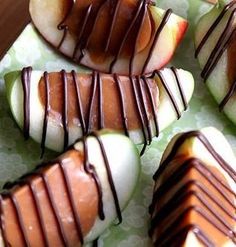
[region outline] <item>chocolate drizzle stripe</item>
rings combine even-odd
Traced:
[[[139,97],[137,93],[136,86],[136,82],[135,82],[133,77],[131,76],[130,75],[130,80],[132,87],[133,92],[135,100],[136,107],[138,111],[139,115],[139,118],[142,125],[143,139],[144,137],[144,144],[140,154],[142,156],[144,153],[148,144],[148,137],[146,131],[147,131],[147,127],[145,123],[144,117],[140,106],[140,102]]]
[[[85,51],[89,45],[90,39],[98,20],[99,14],[102,8],[107,2],[106,0],[100,3],[100,5],[95,11],[95,16],[92,10],[93,5],[91,3],[86,10],[83,20],[82,27],[78,36],[78,41],[75,46],[72,58],[80,63],[85,54]],[[134,15],[129,24],[123,36],[114,58],[110,64],[109,70],[111,74],[114,66],[119,58],[123,48],[129,36],[135,25],[138,25],[138,30],[136,36],[135,34],[134,49],[130,58],[130,74],[132,74],[133,68],[133,62],[136,52],[137,40],[142,30],[143,24],[146,14],[148,10],[148,6],[153,4],[151,2],[140,0],[137,6],[137,10]],[[149,63],[153,53],[156,44],[163,29],[167,23],[171,14],[172,14],[172,10],[168,9],[163,16],[163,19],[160,24],[156,31],[152,41],[151,46],[144,64],[142,70],[142,74],[144,73]],[[119,14],[121,1],[117,0],[115,4],[114,9],[111,13],[112,16],[111,23],[109,30],[107,34],[105,45],[105,52],[108,52],[111,42],[112,34],[114,30],[115,24]],[[67,19],[72,13],[73,5],[68,11],[66,15],[56,28],[65,32],[59,44],[58,48],[59,50],[65,40],[67,35],[69,31],[69,27],[65,23]],[[80,48],[80,54],[77,60],[77,53]],[[93,20],[90,28],[89,26],[89,20]],[[141,9],[143,9],[143,13],[140,17]],[[87,36],[85,35],[87,30]]]
[[[67,76],[65,70],[62,70],[61,73],[63,84],[63,94],[64,92],[63,98],[64,96],[63,104],[62,121],[64,132],[64,148],[62,149],[66,150],[67,145],[68,147],[69,139],[68,121],[68,83]]]
[[[84,158],[84,168],[87,174],[91,175],[95,182],[98,194],[98,199],[99,197],[98,204],[98,213],[101,220],[103,220],[105,219],[105,215],[103,207],[103,195],[101,183],[98,176],[94,166],[93,165],[89,163],[88,151],[88,147],[87,142],[85,136],[83,139]]]
[[[184,93],[184,91],[180,82],[180,81],[177,69],[176,68],[172,66],[170,69],[171,69],[175,77],[176,82],[181,96],[182,101],[184,108],[185,112],[187,110],[188,104],[187,106],[187,101],[186,97]]]
[[[128,119],[125,106],[125,100],[124,102],[125,97],[121,87],[121,82],[119,76],[116,74],[114,74],[114,79],[117,86],[121,108],[121,114],[122,118],[123,126],[125,133],[125,135],[129,137],[129,136]]]
[[[21,79],[23,88],[24,96],[24,126],[23,131],[24,129],[24,135],[25,139],[27,139],[29,138],[30,124],[30,85],[32,69],[31,67],[26,67],[28,68],[24,68],[21,75]]]
[[[194,210],[194,211],[205,219],[213,226],[219,231],[223,234],[228,237],[233,241],[234,241],[234,237],[233,234],[224,229],[225,228],[215,222],[214,221],[211,216],[209,216],[203,209],[198,206],[189,206],[183,211],[171,225],[166,228],[159,238],[157,238],[156,243],[157,241],[160,245],[161,244],[166,241],[166,239],[170,238],[170,232],[173,232],[174,229],[178,229],[178,227],[184,218],[187,214]],[[171,242],[175,240],[171,238]]]
[[[148,109],[146,107],[145,101],[146,93],[146,89],[144,93],[144,90],[142,84],[141,78],[142,77],[138,76],[136,78],[138,90],[139,90],[140,99],[141,107],[143,113],[142,113],[144,117],[146,127],[148,135],[148,145],[152,144],[151,143],[152,138],[152,134],[151,121],[149,121],[148,114]],[[155,119],[154,115],[153,116]]]
[[[82,131],[83,137],[86,133],[86,124],[84,115],[82,102],[79,86],[79,84],[77,80],[77,76],[75,71],[73,69],[71,73],[72,75],[73,81],[75,89],[76,89],[76,93],[78,109],[78,116],[80,123],[80,124]]]
[[[53,198],[53,193],[51,189],[50,188],[49,183],[45,175],[43,174],[38,174],[41,175],[42,180],[44,184],[48,197],[52,210],[53,213],[56,220],[57,226],[59,233],[61,239],[64,246],[69,246],[68,240],[67,240],[62,220],[61,220],[59,212],[55,202]]]
[[[177,139],[171,151],[168,155],[166,159],[161,163],[160,167],[154,176],[154,179],[157,180],[164,171],[166,167],[174,157],[178,151],[179,147],[184,143],[186,139],[196,137],[205,147],[215,160],[219,163],[223,170],[225,170],[232,179],[236,182],[236,173],[230,165],[217,153],[208,140],[200,131],[191,131],[183,134]]]
[[[80,218],[76,208],[76,204],[74,200],[73,192],[72,191],[72,187],[70,184],[69,178],[65,167],[62,161],[60,161],[59,165],[61,172],[63,176],[63,180],[64,180],[67,193],[71,209],[72,209],[73,216],[76,227],[76,228],[81,245],[83,245],[84,242],[83,235],[81,227]]]
[[[68,32],[68,26],[64,24],[64,23],[71,13],[75,2],[77,0],[69,0],[71,3],[69,10],[66,14],[62,21],[59,24],[57,28],[59,29],[57,30],[61,30],[63,31],[63,35],[62,38],[57,47],[57,49],[60,49],[65,40],[66,37]]]
[[[186,191],[181,195],[176,193],[171,200],[166,203],[161,210],[156,213],[153,217],[151,223],[150,234],[152,235],[154,232],[157,225],[164,221],[166,217],[169,217],[177,211],[184,205],[186,201],[189,197],[193,196],[198,199],[198,200],[202,205],[202,206],[198,208],[200,208],[210,217],[208,218],[212,218],[211,222],[213,227],[219,229],[228,233],[228,238],[229,236],[232,240],[234,237],[234,230],[232,226],[219,214],[216,213],[213,208],[209,206],[207,201],[201,195],[201,194],[194,190],[188,190],[190,191]],[[202,207],[203,206],[207,209],[205,211]],[[195,208],[192,208],[193,211],[195,211]],[[208,209],[210,214],[208,214],[207,211]],[[175,207],[171,206],[175,204]],[[212,217],[213,216],[215,220],[214,221]]]
[[[95,132],[91,133],[91,136],[94,136],[97,140],[99,144],[103,158],[107,174],[108,182],[109,182],[113,197],[117,214],[117,216],[119,221],[118,225],[119,224],[122,222],[122,216],[118,198],[115,186],[113,179],[112,174],[109,163],[108,157],[107,157],[105,148],[100,136]]]
[[[91,132],[92,125],[91,120],[92,122],[92,118],[94,103],[95,97],[97,89],[97,72],[94,71],[92,74],[92,85],[90,98],[89,105],[88,117],[87,124],[87,130],[86,132],[87,134]]]
[[[133,99],[138,115],[138,120],[141,126],[144,140],[144,146],[141,155],[145,152],[146,146],[151,144],[153,134],[154,135],[159,136],[158,115],[158,108],[156,107],[154,97],[148,81],[150,78],[155,85],[155,75],[158,75],[159,78],[169,98],[169,99],[175,110],[178,118],[180,117],[181,112],[174,96],[169,87],[164,75],[159,71],[154,71],[151,76],[144,76],[129,77],[129,82],[131,86],[131,94],[133,94]],[[77,116],[80,123],[83,136],[97,129],[95,128],[101,129],[106,128],[104,110],[105,99],[103,93],[103,85],[102,74],[96,71],[91,74],[91,82],[90,91],[88,99],[88,109],[85,114],[83,110],[83,105],[80,88],[80,82],[75,71],[71,71],[71,75],[76,94],[76,103],[78,108],[78,112]],[[69,133],[68,112],[69,103],[68,101],[70,96],[68,90],[69,82],[67,73],[63,70],[59,73],[61,73],[62,86],[63,90],[62,109],[61,116],[62,114],[62,124],[64,132],[64,149],[69,145]],[[125,100],[125,95],[123,91],[124,90],[120,78],[117,74],[113,74],[112,78],[117,86],[115,88],[117,91],[119,98],[119,105],[121,113],[123,129],[124,133],[129,137],[129,125],[127,113],[127,107]],[[47,128],[49,115],[51,107],[50,104],[50,99],[53,95],[50,96],[50,87],[49,74],[44,71],[44,81],[46,90],[46,98],[41,146],[42,150],[42,156],[44,153],[45,143],[47,135]],[[173,67],[171,70],[172,71],[182,99],[183,104],[183,108],[186,108],[186,99],[179,79],[177,70],[175,71]],[[24,83],[29,85],[30,88],[31,80],[26,76],[27,70],[23,69],[21,78],[26,77]],[[151,119],[153,118],[155,126],[155,134],[152,133]],[[23,88],[24,92],[24,97],[29,97],[29,93],[27,89]],[[94,120],[94,112],[97,108],[99,113],[95,114],[96,118]],[[27,111],[30,105],[24,105],[25,110]],[[149,113],[148,103],[150,103],[151,109]],[[98,126],[93,126],[96,121]],[[25,133],[27,130],[23,129]]]
[[[41,159],[44,155],[45,151],[45,145],[47,133],[48,120],[50,109],[50,93],[49,80],[49,76],[47,72],[44,72],[44,79],[46,94],[46,100],[44,116],[43,129],[42,133],[41,150]]]
[[[102,81],[100,77],[100,73],[97,73],[97,77],[98,89],[98,97],[99,113],[99,126],[98,128],[99,130],[104,128],[105,126],[104,119],[103,102],[103,94]]]
[[[177,119],[180,119],[181,115],[181,111],[180,110],[173,94],[172,93],[172,92],[169,87],[162,73],[160,72],[162,71],[154,71],[153,74],[153,76],[156,75],[158,76],[168,96],[173,106],[177,116]]]
[[[146,85],[147,92],[149,96],[149,98],[151,102],[152,113],[154,118],[154,122],[156,131],[156,135],[158,138],[159,134],[159,130],[158,119],[157,112],[154,101],[152,93],[147,79],[145,76],[142,76],[142,80],[143,80],[145,87]]]
[[[235,195],[234,191],[224,184],[220,178],[219,178],[213,173],[199,160],[195,158],[193,158],[188,160],[174,172],[174,174],[167,179],[168,183],[166,183],[161,186],[155,191],[154,196],[154,202],[155,204],[155,199],[157,199],[159,195],[162,195],[166,190],[170,189],[169,185],[174,185],[175,181],[179,181],[190,169],[194,169],[208,181],[221,195],[229,204],[230,205],[235,208],[234,204],[231,201],[225,194],[224,190],[222,190],[219,186],[219,185],[223,188],[227,190],[230,194],[234,196]],[[210,176],[205,175],[210,173]]]
[[[9,247],[9,244],[7,240],[5,228],[5,221],[3,215],[3,199],[1,193],[0,196],[0,227],[1,233],[3,240],[4,246]]]
[[[15,211],[18,223],[23,240],[24,244],[26,247],[30,247],[30,244],[24,224],[21,212],[20,213],[20,209],[17,201],[14,195],[10,193],[8,195],[10,200],[11,200],[13,206]]]
[[[137,52],[137,48],[138,40],[140,36],[142,28],[144,24],[145,17],[147,13],[147,5],[144,0],[142,9],[142,13],[143,11],[142,16],[140,21],[139,28],[137,34],[135,38],[133,49],[130,59],[129,68],[129,74],[132,75],[133,73],[133,64],[136,52]]]
[[[233,10],[227,23],[225,28],[220,36],[219,40],[217,41],[216,45],[213,49],[202,71],[201,76],[206,80],[209,76],[212,71],[216,66],[220,58],[223,54],[223,53],[228,46],[229,44],[229,38],[225,43],[225,38],[230,34],[232,26],[234,21],[236,10],[236,9],[234,10]]]
[[[131,23],[127,29],[127,30],[121,43],[120,44],[119,49],[118,49],[114,59],[113,60],[110,65],[109,72],[111,73],[113,72],[113,68],[117,61],[120,56],[122,50],[124,46],[126,41],[130,34],[132,29],[133,29],[137,21],[139,16],[142,9],[142,8],[146,8],[145,1],[141,0],[140,0],[138,6],[137,5],[137,10],[131,22]]]
[[[206,34],[203,38],[202,41],[201,41],[196,49],[195,53],[195,57],[197,57],[201,51],[207,41],[210,37],[211,35],[218,25],[223,18],[224,16],[231,7],[236,4],[236,1],[234,0],[232,1],[224,7],[224,8],[220,14],[210,27]]]
[[[111,37],[113,32],[116,19],[116,17],[117,17],[121,2],[120,0],[116,0],[116,5],[114,11],[115,12],[111,12],[110,15],[112,15],[112,19],[110,28],[109,30],[107,39],[105,45],[105,49],[104,51],[105,53],[108,52],[109,46],[111,41]]]
[[[169,245],[173,243],[173,241],[177,244],[180,242],[182,242],[184,237],[185,237],[190,230],[191,230],[204,246],[209,247],[215,247],[215,246],[212,241],[210,241],[209,237],[202,231],[198,225],[194,224],[190,224],[186,226],[170,236],[169,237],[165,242],[161,244],[158,240],[156,242],[155,240],[154,246],[171,246]]]
[[[225,51],[234,40],[234,37],[236,33],[236,28],[233,27],[235,18],[236,11],[235,7],[236,1],[234,0],[225,6],[219,15],[210,27],[206,34],[196,49],[195,56],[196,57],[197,57],[211,35],[220,23],[228,11],[232,8],[234,8],[231,13],[224,29],[210,55],[205,65],[201,74],[201,75],[204,79],[206,81],[216,67],[221,58]],[[233,95],[235,91],[236,81],[234,81],[232,85],[230,87],[227,93],[219,105],[219,108],[221,112],[223,110],[225,106]]]
[[[168,21],[172,13],[172,10],[170,9],[168,9],[165,13],[161,22],[159,26],[156,31],[154,38],[152,42],[152,44],[147,57],[144,63],[143,69],[142,70],[142,74],[144,74],[149,63],[151,59],[153,51],[154,51],[156,44],[159,38],[161,33]]]
[[[40,203],[38,197],[37,198],[37,193],[35,189],[33,184],[30,182],[26,182],[31,192],[33,199],[39,222],[40,227],[42,234],[45,246],[48,247],[50,246],[47,236],[47,233],[45,224],[44,224],[42,211],[40,207]]]
[[[78,49],[79,49],[82,44],[82,40],[86,27],[88,23],[88,21],[92,11],[92,4],[90,4],[87,9],[84,20],[82,25],[82,29],[81,27],[80,32],[77,44],[76,45],[74,50],[73,59],[75,59],[77,54]],[[80,52],[79,62],[82,58],[83,56],[83,52],[82,50],[84,49],[81,49]]]

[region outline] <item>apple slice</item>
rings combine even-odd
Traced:
[[[137,144],[150,144],[153,136],[158,136],[159,133],[176,119],[180,117],[182,112],[186,109],[192,95],[194,86],[194,81],[192,76],[189,72],[179,69],[172,68],[156,71],[151,75],[136,77],[129,77],[106,74],[102,74],[95,72],[88,74],[71,72],[67,74],[65,71],[50,73],[39,71],[31,71],[31,68],[25,68],[22,72],[18,71],[9,73],[5,77],[7,93],[12,113],[16,121],[25,134],[26,138],[30,136],[36,141],[47,147],[56,151],[61,151],[71,144],[78,138],[94,130],[106,128],[112,129],[127,134]]]
[[[236,7],[236,1],[232,1],[227,5],[218,4],[208,13],[201,18],[197,26],[195,39],[196,51],[196,55],[198,58],[200,65],[203,70],[202,75],[210,91],[219,105],[221,110],[236,124],[236,117],[234,113],[236,108],[236,97],[234,93],[236,84],[236,66],[235,68],[236,61],[235,57],[236,45],[235,37],[236,23],[235,15]]]
[[[131,74],[136,75],[144,74],[163,67],[170,61],[187,28],[187,21],[180,17],[173,14],[171,10],[165,11],[152,5],[151,2],[131,0],[104,1],[98,0],[85,1],[59,0],[45,0],[42,4],[42,0],[30,0],[30,11],[32,20],[37,29],[45,39],[62,53],[76,62],[91,68],[107,73],[117,73],[123,75]]]
[[[15,182],[5,184],[5,190],[1,195],[0,206],[1,204],[1,229],[4,244],[0,246],[17,246],[19,247],[30,246],[38,247],[43,246],[80,246],[83,244],[94,240],[118,218],[118,222],[122,221],[121,211],[125,208],[133,193],[139,176],[140,168],[140,160],[138,152],[133,143],[125,136],[112,132],[97,132],[76,143],[72,148],[60,156],[55,160],[39,166],[32,172],[22,177]],[[122,152],[122,156],[118,151]]]
[[[160,167],[154,177],[156,181],[155,185],[153,201],[150,210],[152,217],[150,233],[155,246],[170,246],[172,242],[177,246],[235,246],[235,234],[236,224],[235,220],[236,194],[236,159],[229,144],[221,132],[214,128],[210,127],[197,131],[192,131],[175,136],[168,146],[163,156]]]

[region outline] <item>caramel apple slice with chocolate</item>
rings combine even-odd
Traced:
[[[236,2],[235,0],[226,5],[222,4],[222,2],[218,4],[208,13],[201,18],[197,26],[195,39],[196,49],[196,57],[198,58],[202,71],[201,75],[204,79],[210,91],[219,105],[220,110],[223,111],[236,125],[236,115],[234,114],[236,107],[236,97],[235,93],[236,83],[236,13]]]
[[[229,144],[221,132],[211,126],[198,131],[192,131],[177,135],[170,143],[165,151],[159,168],[154,176],[155,182],[153,201],[150,207],[151,219],[151,223],[150,234],[155,246],[183,246],[187,247],[204,246],[212,246],[219,247],[226,246],[230,247],[236,246],[236,159]]]
[[[132,195],[139,176],[140,164],[140,160],[138,152],[133,143],[125,136],[111,132],[99,132],[94,133],[78,142],[71,148],[55,160],[51,161],[39,166],[33,171],[22,177],[14,183],[7,183],[5,186],[5,191],[1,193],[0,200],[1,234],[3,241],[2,246],[6,246],[22,247],[29,246],[33,247],[50,246],[55,246],[59,247],[68,246],[80,246],[84,243],[94,240],[108,227],[113,223],[116,224],[122,221],[122,216],[121,211],[127,204]]]
[[[23,129],[26,139],[30,136],[38,142],[41,142],[42,148],[46,147],[58,151],[62,150],[72,143],[78,138],[92,131],[105,128],[113,129],[126,134],[137,144],[150,144],[153,137],[158,136],[159,132],[166,127],[177,118],[180,118],[182,112],[186,109],[193,92],[194,82],[192,75],[188,72],[180,69],[171,68],[153,72],[153,75],[127,77],[114,74],[102,74],[97,72],[93,72],[88,74],[71,72],[67,74],[64,70],[60,72],[50,73],[39,71],[34,71],[30,68],[26,68],[22,71],[12,72],[5,76],[8,97],[13,115],[19,126]]]
[[[108,73],[117,73],[123,75],[138,75],[151,72],[156,69],[160,69],[169,62],[182,38],[187,28],[187,21],[180,17],[173,14],[170,9],[166,11],[159,8],[155,7],[151,1],[141,0],[84,0],[80,1],[72,0],[30,0],[30,11],[32,20],[37,29],[45,39],[61,52],[76,62],[93,69]]]

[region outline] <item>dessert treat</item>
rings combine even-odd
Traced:
[[[166,127],[176,119],[180,118],[182,112],[186,109],[193,92],[194,82],[192,75],[188,72],[180,69],[173,68],[156,71],[149,75],[128,77],[115,74],[103,74],[96,71],[89,73],[77,73],[73,71],[67,74],[65,71],[51,73],[39,71],[34,71],[30,68],[25,68],[21,71],[11,72],[5,76],[6,86],[11,109],[14,117],[19,125],[23,130],[26,138],[30,136],[39,143],[40,141],[43,151],[45,146],[56,151],[61,151],[71,144],[78,138],[95,130],[106,128],[113,129],[123,133],[130,137],[137,144],[144,144],[144,150],[146,145],[150,144],[154,136],[158,136],[160,131]]]
[[[166,11],[159,8],[155,7],[152,1],[140,0],[119,0],[115,1],[109,0],[88,0],[84,1],[66,0],[45,0],[42,5],[42,0],[30,0],[30,11],[32,20],[36,28],[49,43],[62,53],[75,61],[92,69],[107,73],[117,73],[121,75],[138,75],[152,72],[153,70],[162,68],[170,61],[187,28],[187,21],[180,17],[173,14],[171,8]]]
[[[79,141],[67,151],[55,160],[44,164],[37,167],[34,171],[27,174],[16,181],[5,185],[5,190],[0,197],[0,217],[1,241],[0,246],[28,247],[55,246],[59,247],[68,246],[80,246],[97,238],[112,223],[116,224],[122,221],[121,211],[127,204],[133,192],[138,179],[140,167],[140,160],[137,149],[128,138],[122,135],[110,132],[96,132]],[[114,221],[117,217],[118,221]]]
[[[233,113],[236,106],[235,95],[234,93],[236,84],[236,68],[235,70],[236,58],[235,54],[236,40],[235,38],[236,22],[235,14],[236,10],[236,2],[235,0],[225,5],[219,3],[208,13],[201,18],[197,26],[195,39],[196,49],[196,57],[198,58],[202,71],[201,75],[206,82],[211,92],[218,103],[221,111],[223,110],[230,119],[236,124],[236,117]]]
[[[154,246],[184,246],[188,247],[199,246],[236,246],[236,159],[229,144],[221,132],[211,127],[205,128],[200,131],[192,131],[177,135],[169,144],[163,156],[160,167],[154,176],[155,182],[153,201],[150,207],[151,217],[151,223],[150,234],[153,240]]]

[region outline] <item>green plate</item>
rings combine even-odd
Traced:
[[[148,207],[151,201],[153,186],[152,176],[158,167],[161,156],[167,144],[176,133],[193,129],[198,129],[207,126],[214,126],[224,133],[236,152],[236,138],[234,135],[236,129],[228,119],[224,115],[219,113],[217,105],[209,94],[200,77],[200,72],[198,64],[194,57],[193,41],[194,27],[201,15],[208,11],[212,6],[201,0],[158,0],[158,4],[165,9],[172,8],[175,13],[188,19],[190,23],[190,26],[186,37],[174,57],[173,64],[178,67],[191,71],[194,75],[196,82],[195,92],[189,108],[182,118],[163,132],[158,139],[155,139],[142,158],[142,174],[134,197],[123,214],[123,223],[117,227],[112,227],[105,232],[101,237],[99,241],[99,246],[110,247],[147,247],[152,246],[147,234],[148,230],[149,220]],[[35,69],[54,71],[59,71],[63,68],[67,70],[75,69],[79,71],[83,70],[74,64],[69,62],[59,55],[55,54],[54,50],[45,43],[34,30],[29,24],[0,63],[0,186],[3,185],[6,181],[15,179],[40,162],[39,158],[40,150],[40,146],[31,140],[25,141],[21,132],[13,121],[7,101],[3,82],[2,78],[6,72],[18,69],[30,65]],[[47,150],[45,158],[55,157],[55,154]]]

